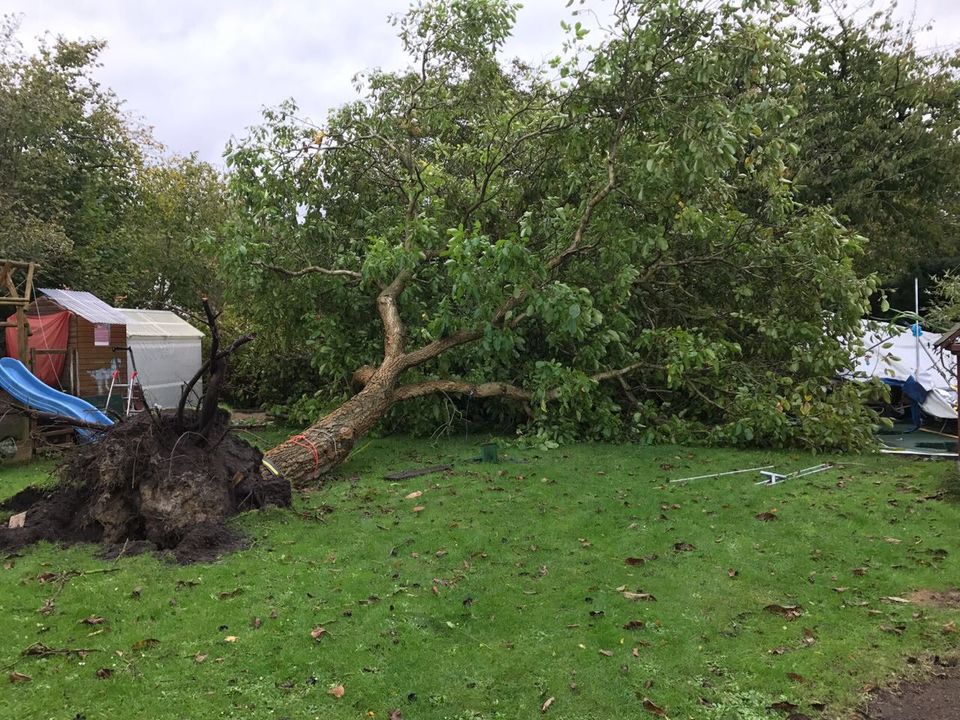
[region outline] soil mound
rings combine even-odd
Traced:
[[[58,468],[59,485],[42,495],[31,487],[5,502],[3,508],[14,512],[27,511],[24,528],[0,528],[0,549],[11,550],[42,540],[61,543],[102,542],[108,554],[121,553],[117,546],[142,548],[146,542],[159,551],[168,551],[180,562],[207,560],[244,545],[241,537],[223,524],[233,514],[270,505],[289,506],[291,498],[289,482],[264,470],[261,452],[229,431],[229,415],[220,412],[206,441],[198,433],[178,431],[175,415],[142,413],[112,427],[96,442],[76,448]]]

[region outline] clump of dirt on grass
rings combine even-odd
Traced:
[[[953,589],[941,591],[928,589],[921,589],[906,595],[906,599],[915,604],[933,607],[946,608],[960,608],[960,589]]]
[[[244,545],[242,538],[224,524],[228,518],[240,512],[272,505],[290,506],[290,483],[263,470],[261,452],[229,431],[229,415],[220,411],[206,440],[197,433],[178,431],[175,415],[142,413],[112,427],[95,442],[75,448],[57,468],[59,482],[53,489],[41,494],[32,487],[16,495],[0,507],[15,512],[27,511],[24,528],[0,528],[0,549],[12,550],[43,540],[59,543],[100,542],[108,554],[147,547],[170,552],[179,563],[207,560]]]

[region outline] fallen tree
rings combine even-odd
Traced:
[[[265,114],[266,121],[227,155],[237,214],[220,261],[245,316],[277,350],[305,349],[324,384],[335,389],[305,401],[315,411],[351,386],[351,396],[317,422],[267,453],[267,458],[292,482],[317,477],[340,464],[358,441],[400,403],[440,394],[511,400],[530,418],[529,430],[551,439],[627,437],[822,447],[854,446],[868,441],[871,415],[859,405],[860,387],[835,387],[830,380],[850,359],[840,339],[856,328],[875,281],[856,277],[851,262],[864,240],[840,226],[825,208],[808,208],[794,201],[788,171],[798,151],[780,131],[794,111],[784,80],[793,36],[785,3],[761,2],[752,11],[732,2],[718,7],[682,2],[619,2],[607,37],[595,47],[557,59],[546,70],[499,62],[498,53],[511,29],[517,7],[497,0],[468,0],[420,5],[398,23],[400,37],[413,62],[408,72],[367,74],[364,99],[333,111],[322,129],[300,119],[292,102]],[[570,27],[572,48],[583,46],[584,28]]]

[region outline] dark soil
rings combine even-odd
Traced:
[[[59,484],[47,492],[29,488],[3,503],[3,509],[14,512],[27,511],[25,527],[18,529],[0,528],[0,550],[12,550],[43,540],[59,543],[102,542],[106,555],[134,554],[148,547],[169,553],[180,563],[208,560],[246,545],[242,537],[224,525],[228,518],[240,512],[273,505],[290,506],[290,483],[263,470],[261,452],[229,431],[229,416],[222,412],[209,434],[210,443],[195,433],[178,433],[173,413],[158,417],[143,413],[113,427],[94,443],[76,448],[58,468]]]
[[[954,667],[937,667],[932,677],[922,681],[905,683],[894,688],[878,692],[863,708],[860,716],[866,720],[958,720],[960,716],[960,668]]]

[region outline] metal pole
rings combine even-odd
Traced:
[[[919,311],[919,283],[918,278],[915,277],[915,312],[916,316],[915,325],[915,363],[914,374],[915,380],[919,371],[920,349],[920,337],[921,327]]]
[[[762,470],[766,470],[775,467],[772,465],[765,466],[715,473],[684,478],[672,480],[669,482],[674,483],[684,482],[693,480],[713,478],[745,473]]]
[[[955,342],[951,349],[955,359],[956,365],[955,369],[956,373],[957,389],[957,426],[956,430],[957,434],[957,468],[960,473],[960,346]]]

